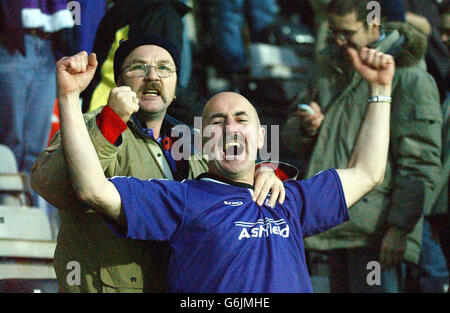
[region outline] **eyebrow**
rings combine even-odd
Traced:
[[[122,70],[129,66],[133,64],[146,64],[147,62],[147,61],[143,59],[137,58],[138,59],[133,59],[129,64],[122,68]],[[175,66],[169,60],[165,59],[164,59],[157,62],[159,64],[171,65]]]
[[[222,113],[218,112],[220,113],[215,113],[210,116],[209,119],[220,118],[225,118],[228,116],[224,113]],[[234,112],[233,117],[239,116],[243,116],[244,115],[248,117],[250,116],[244,111],[239,111],[235,113]]]

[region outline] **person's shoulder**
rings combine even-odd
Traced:
[[[302,179],[296,180],[298,179],[290,179],[284,182],[285,187],[290,188],[294,186],[308,186],[312,184],[322,183],[329,180],[334,181],[340,181],[339,176],[337,170],[333,168],[329,168],[321,171],[309,177]]]
[[[439,94],[439,90],[437,86],[436,82],[430,73],[428,73],[424,67],[418,64],[413,66],[405,67],[396,69],[396,76],[394,80],[394,88],[392,92],[395,98],[396,94],[401,96],[400,92],[406,92],[409,94],[418,94],[425,93],[423,96],[425,95],[434,97],[439,102],[438,98]]]
[[[85,121],[86,122],[92,119],[97,116],[101,112],[104,107],[105,106],[103,106],[94,110],[87,112],[83,114],[83,117]]]

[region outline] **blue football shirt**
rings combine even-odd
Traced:
[[[285,182],[286,199],[283,205],[277,204],[274,209],[266,205],[258,206],[252,199],[252,186],[232,182],[205,173],[194,180],[186,180],[182,182],[154,179],[146,181],[134,178],[116,177],[110,179],[120,194],[128,225],[126,236],[133,239],[168,241],[171,249],[168,273],[168,287],[170,292],[313,292],[305,260],[303,238],[329,229],[348,220],[348,213],[339,176],[333,168],[306,180],[300,181],[292,180]]]

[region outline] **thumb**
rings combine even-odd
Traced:
[[[348,48],[347,49],[347,53],[355,69],[355,70],[359,71],[362,68],[363,64],[360,55],[356,49],[351,47],[350,47]]]
[[[317,103],[313,101],[313,102],[310,103],[311,108],[317,113],[315,114],[320,113],[321,113],[321,111],[320,107]]]
[[[88,60],[87,71],[91,72],[95,72],[96,69],[98,65],[98,61],[97,60],[96,55],[95,53],[91,53],[88,58]]]

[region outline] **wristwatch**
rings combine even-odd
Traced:
[[[370,97],[369,96],[368,103],[374,103],[385,102],[390,103],[392,102],[392,98],[390,96],[377,95],[377,96]]]

